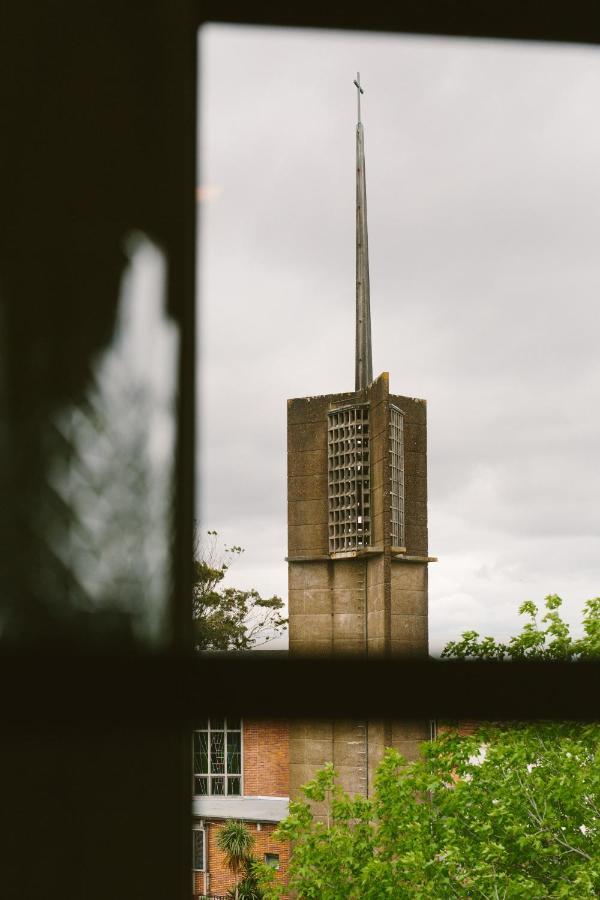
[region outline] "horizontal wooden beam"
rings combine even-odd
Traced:
[[[31,729],[105,729],[111,727],[141,729],[192,728],[202,716],[222,714],[271,718],[468,719],[501,720],[556,719],[589,720],[600,719],[600,663],[480,662],[338,658],[300,658],[264,652],[183,657],[68,653],[57,650],[56,654],[5,654],[0,661],[0,691],[3,727]]]
[[[251,4],[236,0],[199,0],[197,7],[197,23],[217,22],[241,24],[285,26],[300,28],[322,28],[388,32],[542,41],[563,41],[585,43],[600,43],[600,18],[597,4],[589,0],[575,0],[567,6],[534,0],[524,3],[520,0],[505,0],[501,3],[476,3],[469,0],[411,0],[394,4],[379,0],[357,7],[350,4],[325,4],[311,0],[290,4],[276,3],[271,0],[256,0]]]

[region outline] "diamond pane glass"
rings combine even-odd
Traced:
[[[241,779],[238,775],[238,777],[232,777],[228,778],[228,795],[241,795]]]
[[[196,776],[194,779],[194,794],[198,796],[208,795],[208,778],[205,776]]]
[[[195,731],[193,735],[193,755],[194,795],[211,794],[225,795],[230,793],[241,795],[242,791],[241,775],[242,763],[242,736],[240,719],[205,720],[208,729]],[[217,729],[215,724],[220,725]]]
[[[225,781],[224,777],[212,777],[211,780],[211,793],[214,795],[225,795]]]
[[[228,732],[227,737],[227,772],[230,774],[237,774],[241,773],[241,732]]]
[[[208,773],[209,769],[208,754],[208,732],[196,732],[194,736],[194,770],[195,774],[201,774]]]
[[[221,774],[225,772],[225,732],[211,732],[210,737],[210,747],[211,769],[211,773]]]

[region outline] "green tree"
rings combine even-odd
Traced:
[[[243,822],[234,820],[228,820],[217,833],[217,845],[224,855],[228,866],[236,879],[236,884],[233,894],[236,900],[240,899],[240,889],[239,878],[240,874],[248,864],[252,856],[253,838]]]
[[[204,541],[196,534],[195,547],[193,598],[194,637],[196,650],[204,651],[249,650],[267,642],[282,633],[288,621],[282,614],[284,603],[279,596],[264,598],[254,589],[244,590],[232,587],[224,587],[222,583],[233,561],[245,551],[239,546],[219,546],[217,531],[207,531]]]
[[[420,759],[409,764],[394,750],[388,748],[376,774],[374,795],[370,798],[350,797],[337,785],[334,767],[326,765],[304,789],[301,798],[291,803],[289,815],[279,826],[275,837],[294,842],[289,871],[291,888],[305,900],[436,898],[589,898],[600,896],[600,724],[554,723],[482,724],[476,733],[466,738],[451,730],[422,747]],[[551,594],[540,622],[534,604],[523,604],[520,612],[528,618],[520,634],[504,646],[470,631],[446,648],[444,655],[465,658],[519,659],[524,658],[563,659],[593,658],[598,652],[600,600],[591,600],[585,605],[582,637],[574,639],[559,613],[561,599]],[[259,864],[256,868],[265,898],[271,900],[283,894],[269,872]]]
[[[506,643],[498,642],[491,636],[481,638],[476,631],[465,631],[458,641],[448,643],[441,654],[444,658],[491,660],[522,660],[527,659],[572,661],[579,659],[591,659],[600,657],[600,597],[585,602],[583,613],[583,635],[579,638],[572,637],[568,623],[561,618],[559,611],[563,601],[558,595],[548,595],[545,599],[545,613],[538,623],[539,609],[533,602],[527,601],[520,606],[519,613],[528,619],[519,634]]]

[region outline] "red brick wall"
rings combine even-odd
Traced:
[[[210,878],[205,886],[204,873],[195,873],[195,882],[194,889],[199,893],[204,892],[208,886],[210,894],[222,895],[235,886],[235,878],[226,865],[224,857],[217,845],[216,838],[219,830],[225,822],[219,821],[205,821],[206,865]],[[278,827],[274,824],[261,824],[259,831],[255,823],[247,823],[247,827],[254,840],[253,855],[260,860],[264,860],[264,853],[278,853],[280,858],[280,866],[277,876],[278,880],[283,883],[287,883],[287,872],[289,860],[289,844],[276,841],[272,838],[273,831]]]
[[[205,879],[204,873],[198,872],[193,872],[193,893],[203,894],[205,890],[204,877]]]
[[[286,721],[272,720],[252,720],[244,719],[243,724],[243,760],[244,766],[243,789],[244,794],[250,796],[274,796],[285,797],[289,796],[289,726]]]
[[[474,720],[458,720],[460,721],[446,722],[437,722],[437,728],[439,734],[452,730],[456,730],[461,737],[472,736],[482,723]]]

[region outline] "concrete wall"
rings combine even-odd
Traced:
[[[367,723],[359,720],[353,721],[338,720],[334,722],[324,722],[309,720],[290,723],[290,797],[297,796],[301,787],[314,777],[316,771],[329,761],[333,763],[340,777],[340,782],[347,792],[366,795],[368,783],[368,730]],[[317,814],[324,812],[315,804],[315,810]]]
[[[389,378],[387,373],[383,373],[371,386],[367,391],[370,404],[370,423],[371,447],[370,452],[371,474],[371,506],[372,528],[371,544],[375,547],[383,549],[389,544],[390,499],[389,495],[391,478],[389,463]]]
[[[365,618],[367,590],[367,560],[363,558],[351,559],[302,561],[290,563],[288,572],[289,596],[289,640],[290,652],[306,654],[364,654],[366,645]]]
[[[428,563],[404,562],[400,557],[391,560],[391,619],[390,623],[391,653],[403,657],[428,655]]]
[[[427,655],[427,521],[426,404],[422,400],[389,394],[389,377],[385,372],[365,391],[288,400],[288,531],[290,650],[291,654]],[[354,721],[318,722],[293,722],[290,727],[290,792],[293,797],[324,763],[332,760],[347,792],[365,794],[373,789],[373,774],[386,746],[395,746],[408,758],[415,758],[420,742],[428,738],[428,724]],[[370,403],[371,552],[343,558],[329,556],[328,539],[327,458],[327,412],[349,403]],[[404,412],[405,503],[406,557],[391,554],[390,402]]]
[[[397,395],[390,395],[390,402],[399,408],[404,414],[405,504],[405,543],[408,555],[428,556],[427,515],[427,414],[426,401]]]

